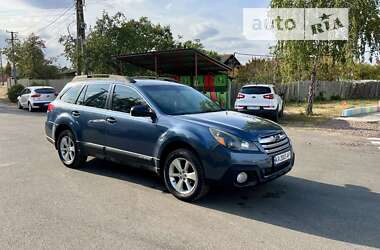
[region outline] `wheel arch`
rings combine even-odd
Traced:
[[[67,124],[65,123],[61,123],[63,124],[60,124],[55,128],[54,133],[54,138],[53,138],[55,142],[55,146],[57,149],[58,138],[61,132],[62,132],[66,130],[70,130],[74,135],[77,138],[75,131]]]
[[[193,145],[183,140],[177,139],[169,142],[164,146],[159,155],[160,162],[159,163],[159,168],[158,175],[163,176],[164,165],[167,158],[169,154],[175,150],[181,149],[185,149],[189,150],[195,154],[195,155],[201,163],[202,165],[202,162],[199,154]]]

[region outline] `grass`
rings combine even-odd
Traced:
[[[343,100],[341,101],[315,101],[313,107],[313,116],[306,116],[305,113],[307,103],[286,103],[285,110],[285,116],[281,123],[301,123],[306,126],[311,126],[319,124],[331,119],[335,117],[339,117],[344,109],[363,106],[368,106],[380,104],[378,100]]]

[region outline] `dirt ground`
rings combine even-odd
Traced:
[[[369,122],[363,121],[340,120],[336,119],[342,112],[342,110],[355,107],[366,106],[370,106],[379,104],[379,100],[346,100],[342,101],[335,101],[315,102],[313,108],[314,114],[308,117],[305,114],[306,103],[290,103],[286,104],[284,118],[279,122],[286,127],[306,127],[315,129],[330,130],[330,132],[347,133],[354,135],[372,137],[380,137],[380,121],[374,121]]]
[[[5,86],[0,86],[0,101],[3,102],[9,102],[7,95],[7,87]]]

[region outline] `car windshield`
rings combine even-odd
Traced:
[[[243,87],[241,91],[244,94],[266,94],[271,93],[271,89],[269,87],[259,86],[251,86],[249,87]]]
[[[35,89],[34,91],[39,94],[50,94],[55,93],[55,90],[52,88],[38,88],[40,89]]]
[[[155,86],[147,85],[142,87],[143,91],[150,99],[156,105],[165,113],[171,115],[178,115],[191,114],[222,111],[219,105],[215,103],[205,96],[191,87],[178,85],[159,85]]]

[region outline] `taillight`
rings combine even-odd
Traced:
[[[42,95],[38,94],[34,94],[30,96],[33,98],[40,97]]]
[[[274,99],[274,95],[272,94],[269,94],[262,96],[266,99]]]
[[[245,95],[240,93],[238,93],[237,98],[238,99],[246,98],[245,97]]]
[[[47,112],[50,112],[54,110],[55,106],[51,103],[49,103],[47,108]]]

